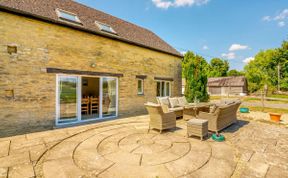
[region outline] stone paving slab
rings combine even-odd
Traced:
[[[59,159],[46,161],[44,162],[42,167],[43,171],[43,176],[48,178],[52,177],[51,178],[74,178],[83,176],[85,173],[85,172],[74,164],[72,159],[68,158],[62,158],[64,159]]]
[[[8,167],[4,168],[0,168],[0,178],[6,178],[8,175]]]
[[[231,177],[233,173],[235,168],[234,165],[232,165],[227,161],[223,159],[217,159],[212,157],[208,162],[208,163],[204,165],[201,169],[199,169],[192,174],[191,177],[204,178],[208,177],[219,178],[226,178]]]
[[[0,149],[1,147],[0,152],[0,157],[8,156],[10,144],[10,141],[8,140],[4,141],[1,141],[0,144]]]
[[[29,164],[18,165],[10,168],[9,171],[9,177],[18,178],[31,178],[35,177],[33,166],[32,164],[28,163]]]
[[[0,169],[2,166],[2,168],[15,166],[18,165],[28,163],[30,162],[29,152],[27,151],[23,153],[13,154],[3,157],[0,158]]]
[[[240,177],[256,177],[254,178],[259,177],[265,177],[266,174],[269,168],[269,165],[262,162],[255,161],[251,161],[249,162],[248,162],[244,172],[243,171],[243,175]]]
[[[103,177],[107,178],[114,177],[132,178],[181,177],[213,178],[238,177],[288,177],[288,134],[287,127],[247,120],[239,120],[237,123],[221,132],[226,138],[225,142],[218,143],[209,138],[203,142],[193,137],[186,137],[186,122],[182,120],[177,120],[177,129],[165,131],[161,134],[153,129],[148,132],[148,116],[140,116],[75,127],[4,138],[0,138],[0,178],[13,177],[45,177],[49,178],[80,177]]]
[[[81,168],[89,171],[100,172],[108,168],[114,164],[114,162],[102,157],[99,153],[95,152],[95,149],[91,148],[93,149],[82,149],[81,151],[77,151],[74,156],[74,161],[77,166]]]
[[[270,166],[268,171],[265,177],[268,178],[288,178],[288,172],[287,170],[283,170],[282,168],[275,166]]]
[[[174,177],[178,177],[187,176],[194,172],[199,169],[208,162],[211,156],[211,148],[209,145],[201,143],[200,142],[199,147],[195,147],[196,143],[195,146],[192,142],[190,150],[187,155],[184,156],[172,162],[166,163],[165,165]]]
[[[113,177],[122,178],[134,178],[132,177],[139,178],[158,178],[156,177],[163,178],[173,178],[171,174],[169,172],[163,165],[153,166],[134,166],[122,164],[123,165],[118,164],[111,167],[111,168],[104,172],[99,175],[98,177],[103,178]]]

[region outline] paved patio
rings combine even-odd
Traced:
[[[219,178],[232,177],[288,177],[288,131],[286,127],[252,121],[242,120],[227,129],[223,133],[226,137],[226,142],[218,143],[210,139],[202,141],[196,138],[185,138],[186,125],[183,120],[178,121],[176,130],[159,134],[155,130],[147,134],[148,122],[148,116],[139,116],[94,124],[43,132],[35,133],[0,139],[0,177],[49,177],[53,178],[60,177],[118,177],[128,178],[133,177],[153,178],[160,177],[215,177]]]

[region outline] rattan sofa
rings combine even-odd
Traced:
[[[237,121],[237,111],[241,103],[240,101],[235,101],[228,104],[222,105],[217,107],[215,111],[212,113],[203,112],[199,112],[198,118],[200,119],[204,119],[208,120],[208,128],[209,130],[217,133],[223,129],[229,126]]]
[[[190,104],[186,101],[185,97],[169,98],[170,97],[157,97],[158,104],[160,104],[165,112],[175,112],[177,118],[181,117],[183,116],[183,112],[185,105],[189,105]],[[173,107],[173,104],[171,102],[171,100],[176,100],[177,102]],[[185,103],[182,102],[183,98]]]
[[[158,129],[161,134],[163,130],[167,129],[176,128],[176,114],[173,112],[164,112],[161,106],[161,105],[153,103],[146,103],[145,106],[150,116],[149,129],[149,130],[155,128],[153,129]]]
[[[158,104],[160,104],[165,112],[175,112],[177,118],[182,118],[182,116],[185,120],[186,118],[190,118],[191,120],[191,115],[195,115],[194,116],[198,115],[199,111],[207,111],[207,107],[209,112],[209,106],[206,105],[208,104],[203,105],[203,103],[199,103],[198,106],[197,110],[193,109],[197,106],[196,105],[195,103],[188,103],[185,96],[180,97],[172,97],[174,98],[168,97],[157,97]],[[204,106],[202,107],[198,107],[202,105]],[[184,118],[184,115],[185,116],[187,117]],[[186,119],[188,120],[190,119]]]

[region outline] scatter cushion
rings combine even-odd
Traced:
[[[161,106],[162,105],[167,105],[169,107],[170,106],[169,102],[168,97],[159,97],[158,100]]]
[[[180,106],[178,100],[178,98],[169,98],[169,100],[171,108],[175,108]]]
[[[184,106],[189,104],[187,101],[185,97],[178,97],[178,102],[180,106]]]

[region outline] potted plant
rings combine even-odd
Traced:
[[[276,122],[280,122],[281,116],[281,114],[277,113],[269,113],[270,117],[271,120]]]

